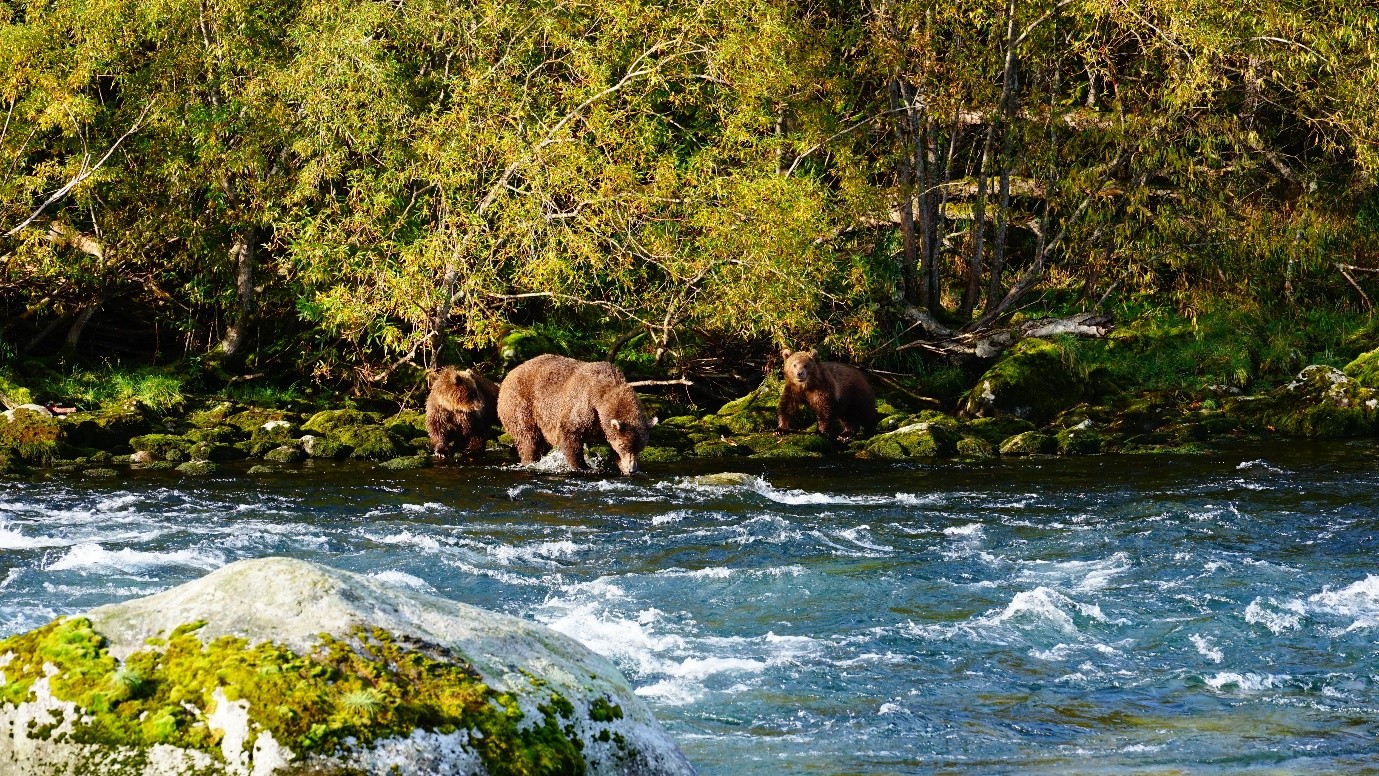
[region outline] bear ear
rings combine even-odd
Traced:
[[[659,423],[659,418],[653,417],[649,423],[649,427],[654,427]]]
[[[808,355],[812,358],[817,359],[818,357],[818,352],[816,348],[812,348],[808,351]]]
[[[622,421],[616,418],[611,420],[611,424],[616,430],[621,431],[623,430]]]
[[[781,351],[782,358],[787,359],[793,354],[793,351],[788,348],[783,348]]]

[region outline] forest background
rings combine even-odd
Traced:
[[[1117,322],[1117,336],[1082,348],[1085,361],[1107,363],[1126,386],[1193,391],[1212,383],[1247,389],[1285,378],[1307,363],[1341,363],[1379,343],[1369,315],[1379,267],[1379,4],[1349,0],[881,0],[873,1],[689,0],[0,0],[0,378],[73,402],[196,389],[401,396],[425,388],[421,370],[442,363],[476,364],[495,373],[530,349],[617,360],[631,375],[749,388],[779,346],[818,345],[834,357],[905,375],[928,395],[956,396],[973,372],[940,353],[951,331],[983,331],[1039,316],[1102,312]]]

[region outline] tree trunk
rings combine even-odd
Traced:
[[[900,212],[902,243],[902,277],[904,300],[913,304],[914,297],[916,260],[918,251],[915,225],[914,202],[915,183],[910,154],[908,105],[903,88],[897,75],[890,84],[890,96],[893,110],[900,110],[903,102],[906,109],[896,128],[902,151],[900,158],[898,173],[901,197]]]
[[[236,235],[230,254],[236,265],[236,307],[233,318],[218,348],[222,355],[229,360],[241,360],[245,355],[249,336],[248,330],[253,320],[256,303],[254,284],[256,261],[255,251],[258,238],[258,229],[250,228]]]
[[[987,130],[979,163],[976,198],[973,207],[973,246],[968,266],[967,285],[964,294],[959,315],[964,319],[970,319],[980,292],[985,243],[986,221],[986,203],[988,188],[988,164],[993,144],[996,125],[994,116],[988,124]]]
[[[65,354],[71,354],[75,352],[85,328],[98,310],[103,300],[99,300],[84,308],[77,316],[66,336],[62,350]]]

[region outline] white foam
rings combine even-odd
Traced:
[[[391,585],[429,592],[434,592],[435,588],[424,580],[408,573],[390,569],[369,574],[369,576]]]
[[[574,557],[578,552],[587,549],[587,545],[577,544],[570,540],[541,542],[533,545],[514,546],[501,544],[488,548],[488,553],[503,565],[509,565],[515,561],[550,565],[559,560],[566,560]]]
[[[1255,693],[1274,688],[1291,677],[1249,672],[1244,673],[1232,672],[1221,672],[1214,675],[1203,677],[1203,681],[1214,690],[1223,691],[1228,688],[1232,688],[1243,694]]]
[[[1301,601],[1295,600],[1280,602],[1272,598],[1266,599],[1256,598],[1245,608],[1244,617],[1247,623],[1261,625],[1269,629],[1273,634],[1278,635],[1299,628],[1302,617],[1308,612]]]
[[[1239,470],[1261,469],[1273,473],[1283,473],[1285,470],[1273,465],[1262,459],[1255,459],[1257,460],[1245,461],[1237,465],[1236,469]]]
[[[1193,634],[1189,637],[1196,648],[1199,654],[1215,663],[1221,663],[1224,658],[1223,652],[1212,644],[1211,640],[1198,634]]]
[[[401,546],[408,546],[432,552],[438,552],[441,548],[441,543],[435,538],[430,536],[415,534],[405,529],[397,533],[385,535],[376,535],[368,533],[361,534],[370,540],[380,543]]]
[[[1314,610],[1341,617],[1354,618],[1347,630],[1354,630],[1379,626],[1379,576],[1371,575],[1338,591],[1331,591],[1328,585],[1322,592],[1309,597],[1308,602]]]
[[[737,473],[726,473],[717,475],[680,478],[672,483],[673,487],[691,493],[697,492],[715,495],[737,492],[751,492],[776,503],[793,506],[870,505],[905,504],[910,506],[920,502],[921,497],[899,492],[893,496],[851,496],[794,489],[779,489],[762,477]]]
[[[68,540],[45,536],[28,536],[16,530],[10,528],[8,523],[0,523],[0,550],[19,550],[65,546],[70,546],[73,542]]]
[[[67,570],[88,571],[111,569],[131,573],[164,566],[180,566],[210,570],[225,565],[225,556],[219,552],[195,549],[176,550],[167,552],[141,551],[128,548],[108,550],[96,543],[85,543],[74,546],[60,558],[44,567],[50,571]]]
[[[947,536],[967,539],[972,540],[978,540],[984,537],[984,526],[980,523],[970,523],[959,526],[952,526],[944,529],[943,533]]]
[[[1017,593],[1007,607],[998,614],[981,618],[987,624],[1027,624],[1037,627],[1052,626],[1066,633],[1073,634],[1079,631],[1073,617],[1073,613],[1101,623],[1109,622],[1098,606],[1078,602],[1048,587],[1041,586],[1031,590]]]
[[[1029,561],[1019,575],[1021,581],[1040,581],[1051,584],[1056,584],[1064,581],[1073,582],[1072,589],[1081,592],[1100,590],[1108,586],[1112,578],[1128,571],[1133,567],[1127,553],[1117,552],[1108,558],[1090,561]]]

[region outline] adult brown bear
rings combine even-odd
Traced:
[[[469,454],[482,451],[487,433],[496,421],[499,386],[482,375],[470,370],[458,370],[453,367],[445,367],[439,371],[427,374],[430,388],[426,406],[426,428],[436,456],[445,457],[458,448]]]
[[[521,463],[529,464],[538,460],[553,447],[561,449],[571,469],[588,470],[583,451],[586,443],[604,440],[612,447],[622,474],[631,475],[639,470],[638,455],[648,442],[650,428],[656,424],[656,419],[648,420],[636,395],[619,369],[609,362],[585,362],[546,353],[515,367],[506,377],[499,393],[498,414],[503,427],[515,442]]]
[[[829,436],[829,424],[836,416],[842,427],[842,439],[849,439],[861,428],[873,428],[878,420],[874,393],[865,376],[859,369],[845,364],[817,360],[817,351],[795,352],[785,350],[784,378],[785,382],[778,409],[778,434],[789,432],[792,419],[803,401],[815,412],[819,434]]]

